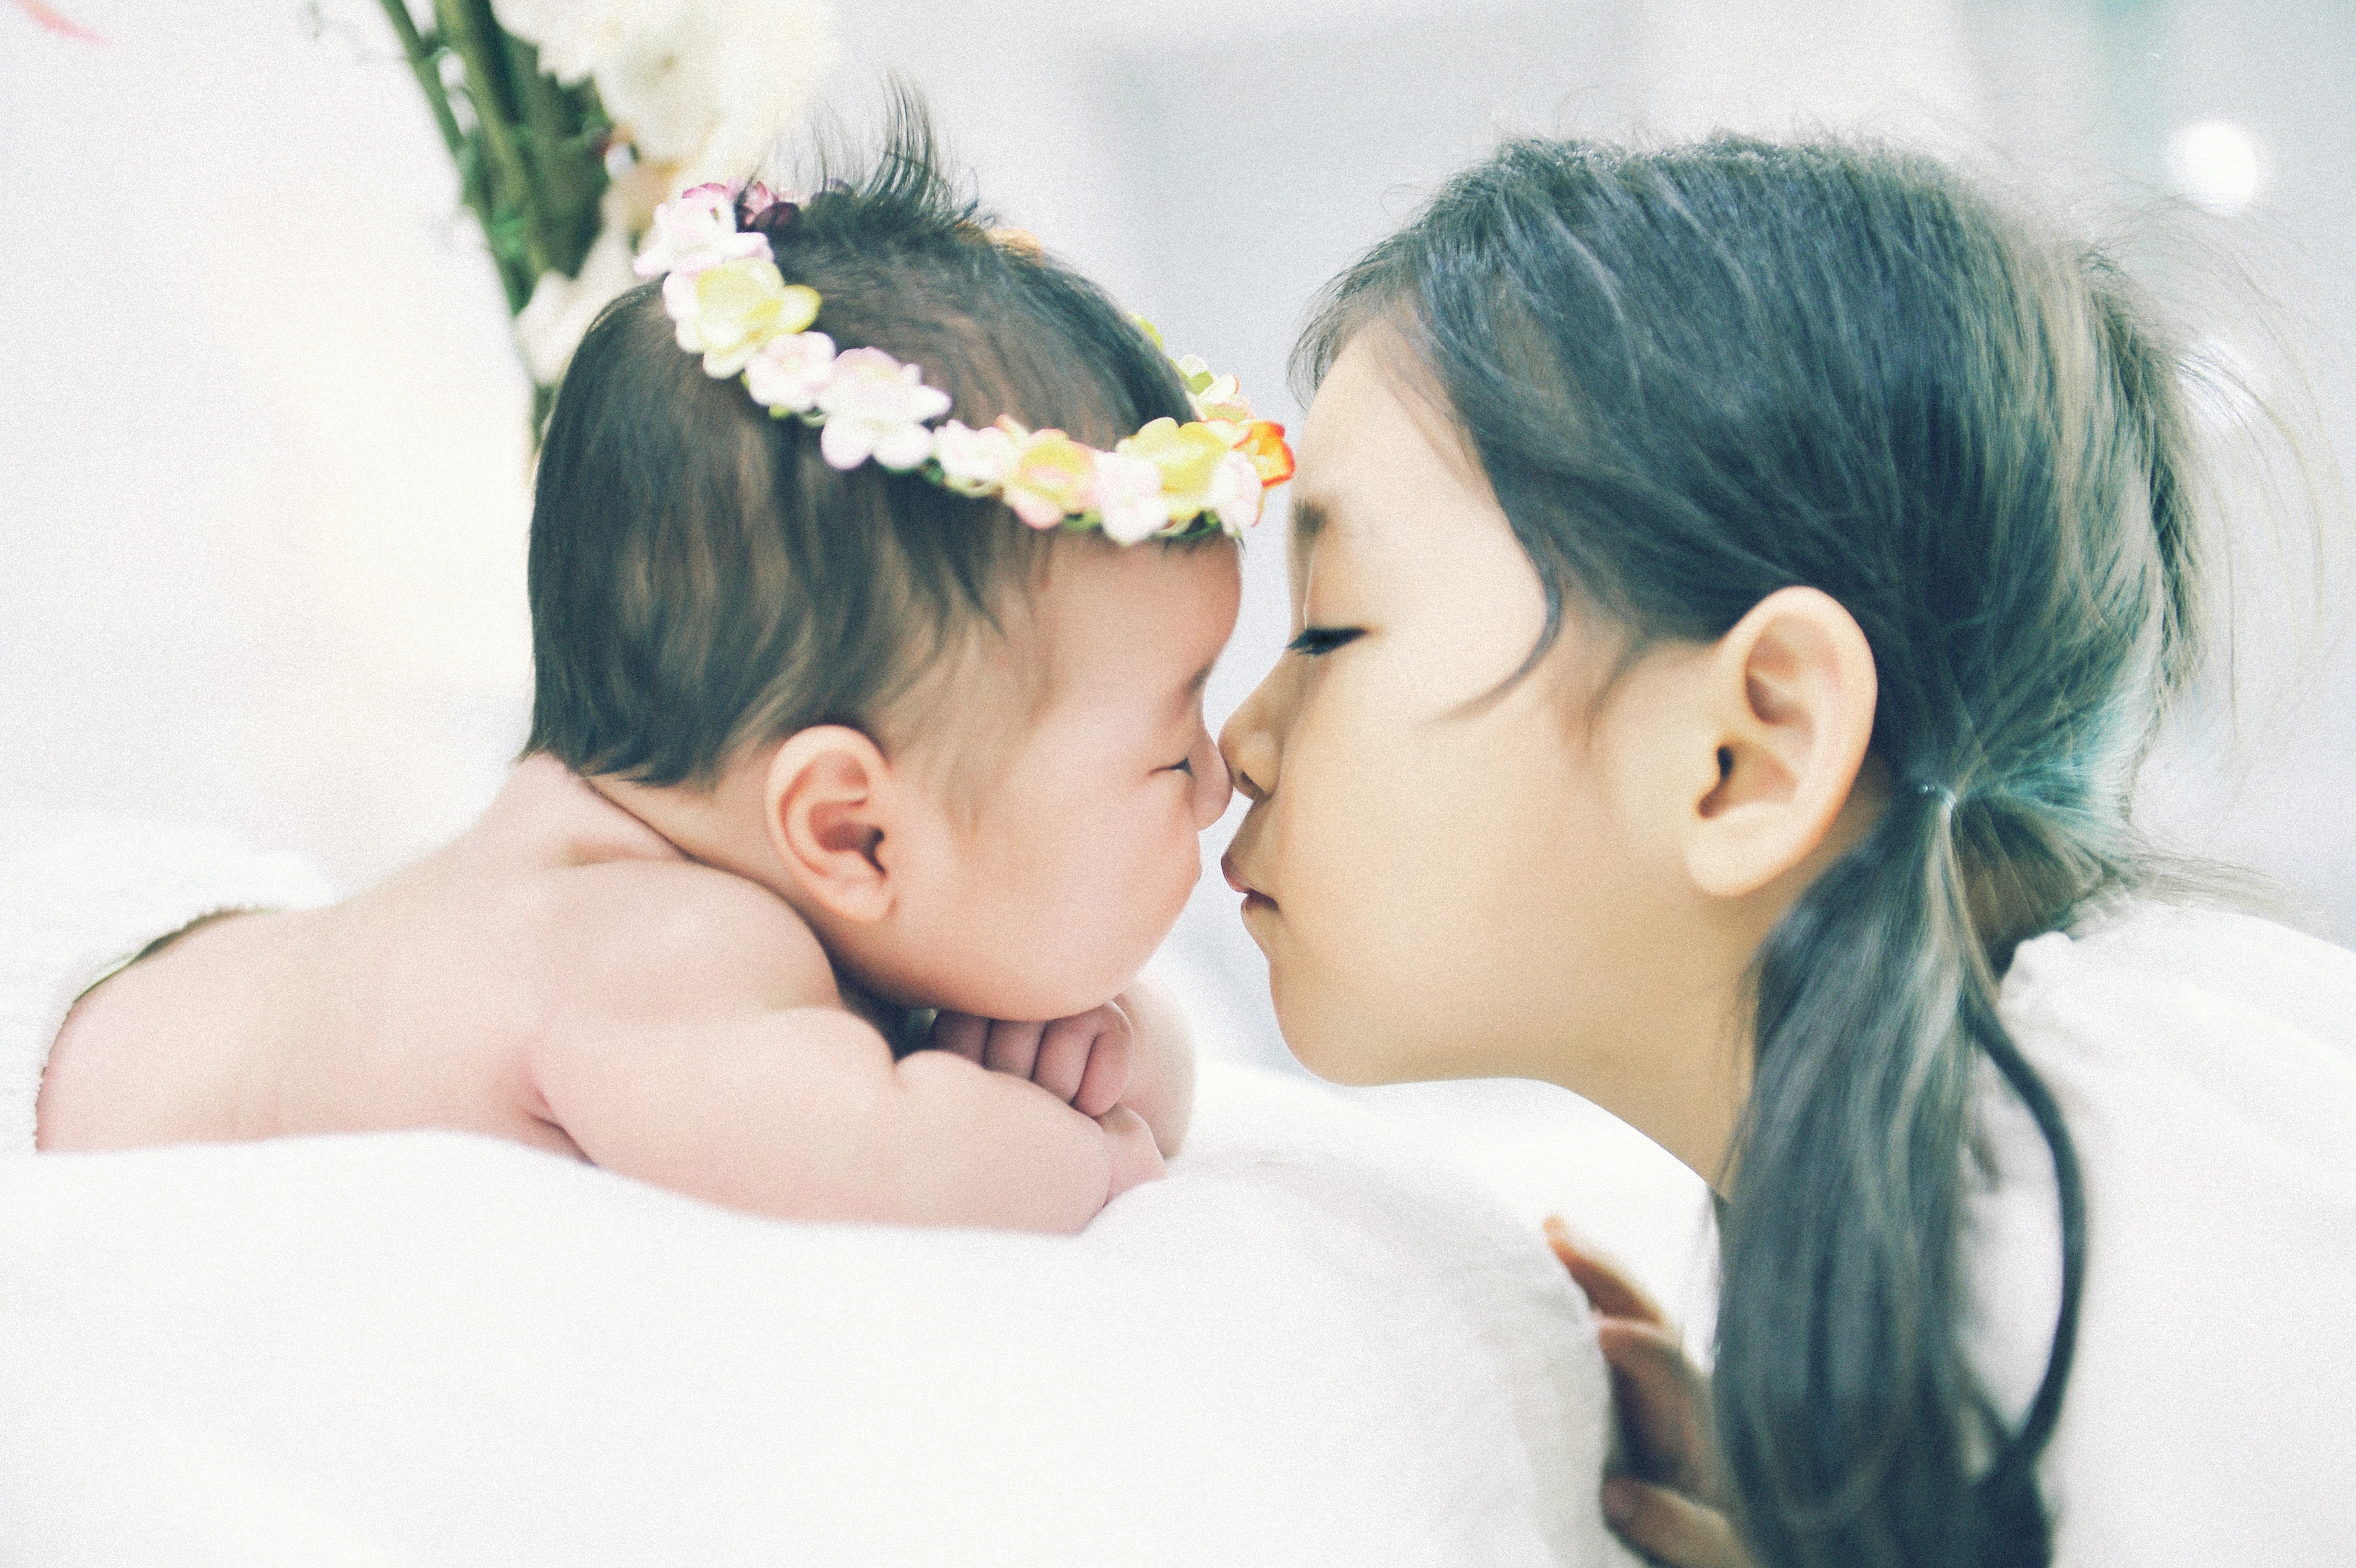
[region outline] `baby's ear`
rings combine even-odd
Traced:
[[[893,774],[890,763],[872,738],[848,726],[828,725],[801,730],[783,741],[770,762],[764,797],[766,828],[787,876],[803,895],[840,918],[863,923],[880,920],[891,912],[894,891],[882,848],[892,824]]]

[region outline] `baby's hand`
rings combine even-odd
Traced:
[[[1116,1005],[1105,1004],[1084,1013],[1046,1022],[996,1020],[944,1010],[938,1015],[930,1038],[933,1046],[964,1057],[990,1070],[1028,1079],[1091,1117],[1103,1117],[1118,1104],[1129,1086],[1133,1033],[1127,1015]]]

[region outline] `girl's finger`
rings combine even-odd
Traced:
[[[1672,1490],[1622,1477],[1603,1483],[1602,1503],[1606,1518],[1625,1540],[1653,1561],[1671,1568],[1753,1568],[1753,1561],[1741,1545],[1725,1515]]]
[[[1615,1402],[1620,1409],[1634,1474],[1696,1497],[1712,1498],[1719,1494],[1708,1383],[1667,1330],[1653,1325],[1621,1319],[1607,1319],[1598,1323],[1598,1342],[1612,1371]]]
[[[994,1020],[991,1023],[983,1064],[990,1070],[1025,1079],[1032,1078],[1044,1026],[1035,1021]]]
[[[1636,1319],[1665,1325],[1666,1316],[1640,1287],[1591,1250],[1576,1241],[1559,1216],[1549,1216],[1543,1224],[1550,1248],[1585,1295],[1596,1315]]]

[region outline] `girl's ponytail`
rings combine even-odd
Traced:
[[[2083,1208],[2074,1151],[2051,1096],[2000,1026],[1957,823],[1994,810],[1928,784],[1901,788],[1868,840],[1804,894],[1763,945],[1755,974],[1758,1061],[1724,1232],[1726,1292],[1719,1312],[1719,1432],[1750,1541],[1771,1563],[1834,1565],[2044,1563],[2051,1546],[2033,1468],[2059,1415],[2083,1275]],[[1984,1054],[2026,1103],[2049,1144],[2062,1200],[2063,1291],[2050,1362],[2027,1420],[2013,1433],[1986,1403],[1954,1335],[1971,1297],[1961,1253],[1972,1118]]]

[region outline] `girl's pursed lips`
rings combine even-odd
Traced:
[[[1230,852],[1221,856],[1220,866],[1225,880],[1233,891],[1245,895],[1245,907],[1248,910],[1260,904],[1274,909],[1275,901],[1250,885],[1237,870]]]

